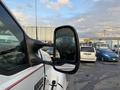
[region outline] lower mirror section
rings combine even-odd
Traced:
[[[65,60],[58,59],[56,60],[57,59],[53,60],[53,68],[58,71],[64,73],[68,74],[72,74],[76,73],[79,68],[79,62],[74,63],[76,62],[71,62],[68,60],[69,61]]]
[[[66,64],[59,66],[55,66],[56,69],[64,71],[73,71],[75,67],[75,65],[71,64]]]

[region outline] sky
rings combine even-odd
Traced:
[[[119,36],[120,34],[120,0],[36,0],[37,2],[37,18],[38,26],[51,26],[55,27],[63,25],[71,25],[75,27],[76,28],[79,35],[79,37],[90,37],[103,36],[104,31],[107,36],[112,36],[114,35]],[[34,26],[35,24],[35,0],[3,0],[6,5],[17,19],[23,26]]]

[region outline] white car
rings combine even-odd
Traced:
[[[80,48],[80,61],[88,61],[95,62],[96,60],[96,51],[94,47],[88,46],[83,46],[81,47]]]
[[[101,43],[103,42],[99,43],[101,42],[97,43],[96,44],[96,48],[99,49],[99,48],[104,49],[109,49],[109,44],[105,43]]]
[[[1,0],[0,1],[0,37],[2,37],[2,39],[0,39],[0,90],[66,90],[67,86],[66,75],[65,76],[66,73],[70,74],[74,74],[78,70],[79,66],[79,47],[78,36],[74,28],[70,26],[62,26],[55,29],[54,40],[54,51],[58,48],[61,56],[56,58],[55,54],[56,52],[53,52],[54,56],[54,60],[52,61],[49,55],[45,52],[40,49],[45,46],[51,46],[38,40],[32,39],[26,35],[19,23],[17,21],[8,10]],[[69,37],[73,38],[74,42],[72,44],[76,47],[71,47],[70,49],[65,47],[66,45],[70,45],[72,43],[66,43],[64,39],[66,36],[68,41],[72,40]],[[70,52],[71,54],[71,49],[75,51],[73,56],[71,56],[73,60],[68,59],[69,55]],[[73,65],[74,67],[70,70],[68,66],[64,68],[64,64]],[[67,50],[69,53],[65,52],[63,56],[62,52]],[[5,34],[7,33],[5,32],[10,33],[9,37]],[[65,46],[61,45],[61,41],[62,43],[63,41]],[[58,46],[59,43],[59,48]],[[63,50],[60,49],[62,48]]]

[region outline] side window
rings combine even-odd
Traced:
[[[0,74],[7,75],[11,75],[16,73],[26,68],[27,63],[26,58],[25,49],[24,45],[25,46],[23,33],[20,29],[19,27],[12,18],[0,4]]]

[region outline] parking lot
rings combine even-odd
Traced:
[[[82,63],[81,62],[80,67],[77,73],[73,75],[67,75],[68,82],[69,82],[67,90],[120,90],[120,61],[118,62],[106,62],[98,61],[95,63]]]

